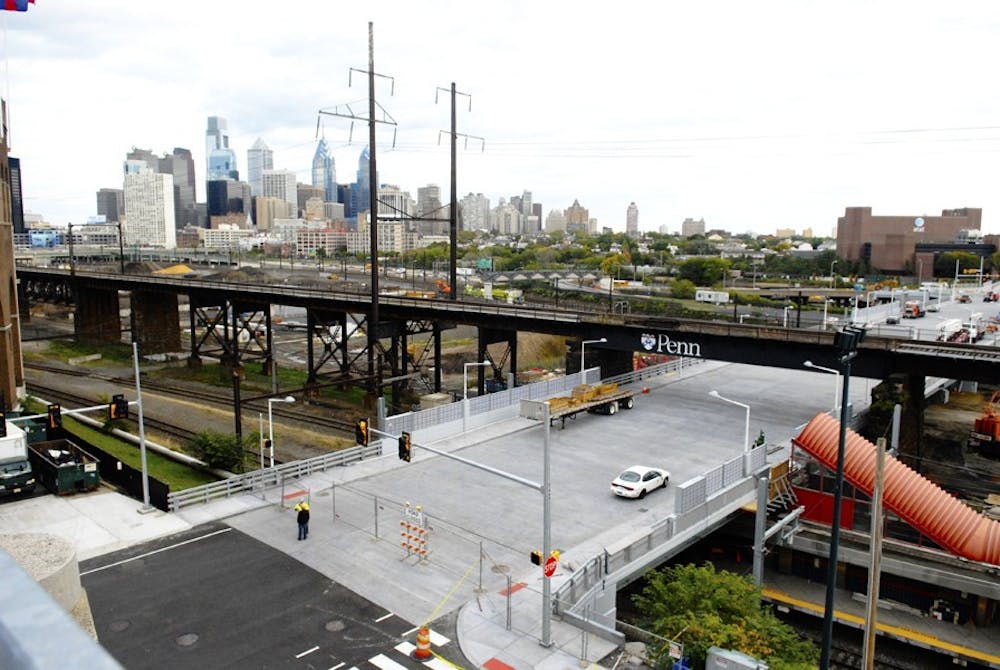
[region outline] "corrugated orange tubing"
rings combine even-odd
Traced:
[[[1000,523],[977,512],[895,458],[887,455],[885,461],[883,498],[885,507],[949,552],[976,561],[1000,566]],[[812,419],[793,442],[832,470],[836,469],[840,426],[839,421],[822,412]],[[848,428],[845,444],[844,476],[846,480],[869,496],[873,494],[876,451],[874,444]]]

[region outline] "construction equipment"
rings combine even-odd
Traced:
[[[436,291],[439,297],[450,297],[451,293],[451,288],[447,281],[440,279],[436,279]]]
[[[996,450],[1000,442],[1000,390],[993,393],[990,399],[985,405],[981,416],[975,419],[968,443],[970,447],[978,447],[984,450]]]
[[[616,382],[596,385],[583,384],[575,386],[570,396],[553,397],[548,400],[550,421],[561,420],[561,428],[564,428],[566,419],[574,419],[579,412],[614,415],[618,409],[632,409],[634,405],[634,391],[620,388]]]

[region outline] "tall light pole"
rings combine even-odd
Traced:
[[[580,364],[581,378],[581,383],[586,383],[585,356],[585,344],[602,343],[608,342],[606,336],[599,339],[581,341],[581,360]]]
[[[482,367],[490,364],[490,361],[478,361],[480,362],[464,363],[463,366],[463,432],[466,428],[469,410],[468,409],[468,395],[467,391],[468,383],[468,369],[471,367]]]
[[[741,407],[745,409],[745,425],[744,448],[744,453],[750,453],[749,443],[750,405],[723,397],[715,390],[711,390],[708,394],[710,396],[731,404]]]
[[[830,268],[830,272],[831,288],[835,288],[835,285],[833,271],[834,267],[838,260],[834,259],[831,263]]]
[[[794,309],[794,305],[787,305],[783,307],[783,328],[788,328],[788,312],[790,309]]]
[[[835,413],[839,412],[840,408],[838,401],[840,385],[840,371],[835,369],[821,366],[814,364],[811,360],[807,360],[802,363],[804,367],[815,369],[830,373],[836,375],[834,390],[834,398],[833,409]]]
[[[847,326],[835,334],[834,347],[838,354],[838,360],[842,367],[844,376],[842,388],[840,422],[831,530],[830,547],[827,570],[827,578],[820,663],[820,668],[825,669],[829,668],[833,630],[833,617],[834,613],[842,504],[847,425],[850,421],[849,386],[851,371],[851,362],[857,354],[857,348],[865,337],[865,329],[852,326]]]
[[[268,414],[268,426],[270,446],[269,457],[270,467],[274,468],[274,450],[273,427],[273,418],[272,413],[273,403],[277,402],[286,403],[294,403],[295,401],[294,397],[289,395],[284,398],[267,398]]]

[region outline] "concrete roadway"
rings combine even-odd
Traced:
[[[540,569],[530,564],[529,553],[542,545],[542,499],[538,491],[421,449],[416,432],[413,463],[399,462],[392,444],[385,456],[314,475],[258,495],[243,495],[185,509],[163,518],[187,524],[192,531],[113,554],[98,555],[81,566],[102,641],[127,667],[284,667],[296,668],[412,668],[404,653],[415,625],[432,621],[434,633],[462,643],[461,653],[442,638],[432,642],[437,653],[463,667],[477,667],[490,658],[506,658],[510,667],[550,667],[541,654],[577,654],[581,633],[566,624],[554,625],[552,649],[538,645],[542,606]],[[644,530],[672,512],[675,486],[742,453],[745,410],[708,396],[709,389],[751,406],[750,440],[763,428],[769,443],[784,444],[814,414],[831,409],[835,379],[831,374],[708,362],[676,375],[649,382],[649,393],[639,395],[634,409],[611,416],[585,415],[551,430],[553,546],[565,551],[555,582],[609,545]],[[526,419],[513,419],[441,441],[434,446],[536,482],[542,479],[543,427]],[[621,468],[637,463],[666,466],[672,473],[671,486],[639,500],[618,499],[609,492],[609,482]],[[408,556],[400,544],[400,523],[406,501],[421,505],[429,520],[428,557]],[[281,500],[299,489],[309,494],[313,510],[309,541],[296,541],[294,515]],[[227,527],[234,529],[152,555],[148,552]],[[866,396],[866,384],[856,378],[851,396],[859,406]],[[589,640],[591,659],[611,652],[598,640]],[[512,628],[504,629],[504,611],[514,601]]]
[[[414,461],[408,464],[398,461],[393,444],[385,457],[329,473],[332,490],[315,486],[311,492],[322,544],[303,547],[290,542],[280,514],[272,505],[227,520],[241,531],[278,547],[362,595],[411,621],[421,621],[477,598],[480,579],[484,592],[498,592],[506,586],[506,575],[525,578],[530,587],[539,587],[538,570],[529,563],[529,554],[542,546],[542,499],[539,491],[420,449],[419,432],[414,437]],[[634,409],[611,416],[585,415],[551,430],[552,514],[552,543],[569,562],[583,563],[613,542],[648,527],[672,513],[674,486],[652,493],[642,501],[615,498],[609,491],[610,482],[620,469],[636,463],[667,467],[673,484],[684,482],[742,453],[746,412],[707,395],[710,389],[751,406],[750,440],[762,429],[770,443],[784,443],[816,413],[831,409],[835,376],[807,371],[778,370],[707,362],[681,378],[667,377],[638,398]],[[433,446],[441,449],[460,449],[464,458],[540,483],[542,476],[543,428],[523,419],[524,430],[511,433],[510,425],[491,440],[489,427]],[[429,557],[425,560],[408,559],[400,545],[400,523],[405,503],[422,506],[430,521]],[[865,402],[865,383],[860,383],[852,394],[857,404]]]
[[[414,625],[355,594],[321,574],[303,566],[289,556],[218,522],[82,563],[80,570],[103,646],[126,668],[241,668],[252,667],[325,668],[363,665],[370,659],[385,657],[405,667],[422,667],[395,648],[403,637],[413,638]],[[435,651],[458,661],[457,643],[436,633]]]

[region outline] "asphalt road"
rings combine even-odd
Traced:
[[[366,666],[369,661],[381,667],[398,667],[381,661],[386,658],[405,668],[425,667],[402,653],[414,640],[414,624],[363,598],[289,556],[222,523],[202,525],[190,531],[83,562],[79,565],[101,644],[129,670],[181,668],[286,668],[303,669]],[[449,641],[436,637],[433,651],[459,665],[466,665],[447,622],[437,622],[433,631]]]

